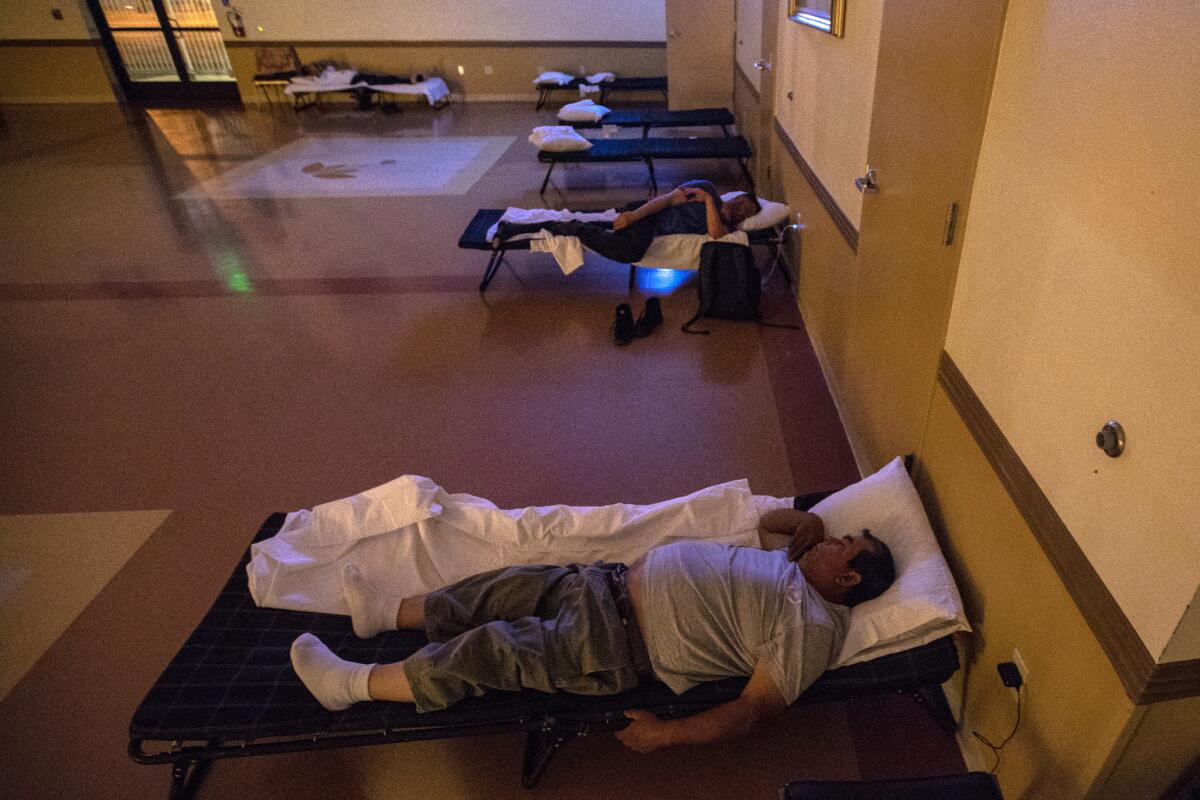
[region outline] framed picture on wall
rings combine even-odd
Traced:
[[[838,37],[843,35],[846,0],[789,0],[789,18],[798,23],[815,28]]]

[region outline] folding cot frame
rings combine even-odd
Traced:
[[[666,76],[657,76],[653,77],[642,77],[616,78],[596,84],[591,84],[582,78],[576,77],[566,84],[550,83],[539,83],[535,85],[539,92],[534,111],[540,110],[545,106],[550,94],[555,91],[576,89],[582,86],[598,86],[600,90],[600,104],[606,103],[610,93],[614,91],[660,91],[664,100],[668,100],[668,80]]]
[[[561,693],[499,692],[466,700],[446,710],[418,715],[409,703],[360,703],[340,712],[326,712],[306,691],[290,667],[288,647],[299,631],[315,631],[337,652],[353,660],[384,663],[405,657],[424,643],[419,631],[395,631],[367,640],[357,640],[346,617],[259,608],[249,595],[245,570],[250,551],[246,552],[208,613],[148,693],[131,720],[128,753],[139,764],[171,764],[170,799],[192,798],[213,761],[260,755],[509,732],[527,733],[521,784],[532,789],[558,749],[573,738],[595,732],[619,730],[629,723],[622,712],[638,707],[668,718],[690,715],[736,698],[747,682],[739,677],[703,684],[678,696],[657,682],[617,695],[590,697]],[[894,693],[911,695],[945,731],[953,733],[958,725],[940,687],[960,666],[951,636],[909,650],[826,672],[797,702],[811,702]],[[276,534],[285,515],[274,514],[261,526],[255,542]],[[807,509],[829,492],[796,497],[795,507]]]
[[[555,166],[561,163],[595,164],[600,163],[640,162],[646,165],[651,185],[651,193],[656,195],[658,188],[654,160],[735,159],[753,194],[756,190],[754,180],[746,161],[754,155],[747,140],[739,135],[726,137],[692,137],[684,138],[646,137],[638,139],[608,139],[590,140],[592,147],[586,150],[561,152],[538,150],[538,161],[549,165],[539,193],[544,195]]]
[[[458,248],[488,251],[490,255],[479,288],[480,293],[486,291],[501,265],[507,252],[513,250],[531,250],[530,239],[493,242],[487,238],[487,232],[501,219],[504,209],[479,209],[468,224],[458,242]],[[769,279],[770,275],[782,260],[781,247],[787,239],[790,229],[787,225],[775,228],[748,231],[749,245],[754,246],[765,246],[769,248],[773,262],[772,269],[763,281]],[[629,264],[629,289],[635,285],[637,265]],[[782,273],[790,285],[791,279],[787,270],[783,268]]]
[[[611,125],[623,128],[642,128],[642,138],[648,138],[650,129],[654,127],[720,127],[726,137],[730,136],[729,126],[736,122],[734,115],[727,108],[701,108],[674,111],[662,109],[631,109],[611,111],[597,121],[570,121],[571,126],[578,128],[599,128]]]

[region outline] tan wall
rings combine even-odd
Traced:
[[[647,41],[664,42],[664,0],[608,0],[582,4],[574,0],[538,0],[534,2],[514,2],[510,0],[480,0],[441,4],[424,0],[304,0],[256,0],[240,4],[249,39],[308,41],[362,40],[435,41]]]
[[[1200,6],[1194,3],[1140,4],[1133,20],[1126,5],[1078,0],[1015,0],[1010,3],[967,227],[946,347],[1051,502],[1156,659],[1176,634],[1175,659],[1200,658],[1200,614],[1188,619],[1194,629],[1175,632],[1200,583],[1200,511],[1192,491],[1179,491],[1179,478],[1195,474],[1197,459],[1181,437],[1200,427],[1200,281],[1197,277],[1196,238],[1200,212],[1193,193],[1200,182],[1200,93]],[[1112,417],[1123,422],[1129,449],[1120,459],[1108,459],[1092,442],[1097,429]]]
[[[883,8],[883,0],[859,0],[847,4],[846,36],[838,38],[788,20],[786,2],[779,3],[777,45],[775,52],[776,83],[775,112],[782,125],[839,206],[857,228],[861,216],[862,198],[853,187],[853,178],[865,172]]]
[[[115,102],[115,96],[105,70],[103,50],[97,42],[80,45],[27,46],[0,45],[0,102],[22,102],[35,103],[58,102]]]
[[[455,44],[426,46],[329,43],[296,48],[302,61],[335,60],[362,70],[407,74],[417,70],[430,70],[444,78],[454,93],[472,99],[535,99],[536,93],[531,81],[546,68],[579,72],[581,66],[590,72],[604,67],[621,74],[643,76],[666,75],[666,46],[606,47],[555,46],[543,44],[524,46]],[[244,100],[251,103],[263,100],[251,83],[254,72],[254,47],[235,45],[230,47],[230,55]],[[579,96],[566,91],[553,94],[551,102],[569,102]],[[623,93],[613,99],[618,102],[638,98],[638,93]],[[652,99],[662,99],[660,94],[644,95]],[[464,75],[458,75],[458,65],[464,67]],[[489,65],[493,71],[490,76],[484,72]]]
[[[1128,746],[1119,756],[1097,795],[1106,798],[1161,798],[1167,791],[1178,790],[1173,784],[1189,769],[1194,774],[1200,763],[1200,696],[1161,703],[1144,708],[1135,717]]]
[[[920,455],[917,482],[959,584],[975,631],[965,667],[965,737],[967,748],[985,752],[971,741],[971,728],[998,742],[1011,730],[1016,715],[1013,693],[1001,685],[994,665],[1011,659],[1017,647],[1030,673],[1022,694],[1023,713],[1020,730],[1004,751],[999,776],[1005,798],[1082,798],[1091,790],[1135,710],[1117,676],[1076,605],[941,387],[934,394],[926,443]],[[988,751],[984,768],[991,768],[991,755]],[[1151,797],[1136,792],[1123,797]]]
[[[51,3],[36,3],[25,0],[0,0],[0,40],[41,39],[89,39],[93,37],[90,27],[90,19],[85,13],[83,0],[63,0]],[[58,8],[62,13],[63,20],[54,20],[50,8]]]

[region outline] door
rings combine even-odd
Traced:
[[[669,87],[669,108],[673,110],[710,107],[729,107],[732,103],[735,24],[733,0],[713,0],[699,4],[693,0],[666,0],[667,56]]]
[[[126,99],[131,105],[152,107],[240,103],[240,97],[211,0],[87,0]]]
[[[868,151],[876,188],[865,184],[857,263],[858,304],[851,341],[846,396],[862,398],[862,441],[873,470],[898,453],[916,452],[921,444],[938,361],[945,340],[964,223],[984,126],[1004,16],[1005,0],[911,0],[885,4]]]

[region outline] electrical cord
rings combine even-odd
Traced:
[[[996,760],[989,774],[995,775],[1001,761],[1001,752],[1017,732],[1021,719],[1021,687],[1016,687],[1017,695],[1017,709],[1016,720],[1012,730],[1006,738],[998,745],[993,744],[989,739],[978,732],[973,730],[972,735],[992,751],[995,756]]]

